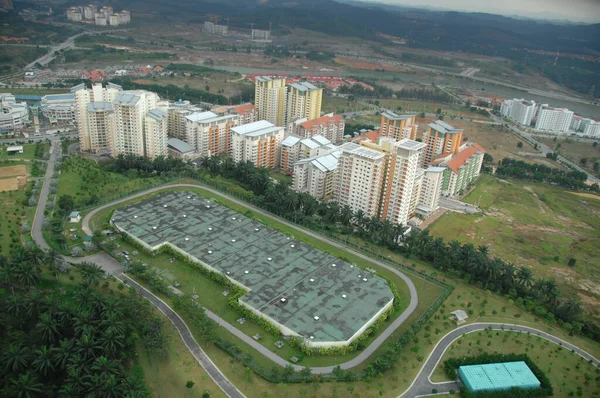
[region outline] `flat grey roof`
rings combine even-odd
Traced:
[[[142,98],[138,95],[130,93],[119,93],[113,102],[115,104],[123,105],[128,106],[133,106],[137,104],[140,100]]]
[[[288,146],[290,147],[295,145],[302,140],[300,137],[298,137],[290,135],[291,136],[286,137],[282,142],[282,146]]]
[[[167,114],[163,111],[160,109],[154,109],[148,112],[148,116],[158,121],[160,121],[166,118],[167,116]]]
[[[382,158],[386,155],[384,153],[371,149],[365,147],[354,143],[346,143],[340,147],[340,151],[346,152],[353,153],[363,157],[374,159]]]
[[[269,122],[265,120],[261,120],[263,121],[259,121],[243,125],[234,127],[230,130],[236,133],[242,135],[254,137],[278,131],[283,129],[283,127],[278,127]]]
[[[404,139],[395,144],[400,148],[401,148],[409,150],[417,150],[426,147],[426,143],[420,142],[413,140],[408,139]]]
[[[394,112],[390,111],[386,111],[382,113],[382,117],[383,116],[391,120],[404,120],[416,117],[417,116],[413,114],[409,115],[399,115]]]
[[[112,109],[112,106],[110,102],[92,102],[87,105],[87,108],[88,112],[95,112],[108,111]]]
[[[386,281],[378,276],[303,243],[293,238],[194,193],[178,191],[172,191],[155,196],[139,203],[116,210],[112,217],[113,224],[155,249],[168,242],[194,258],[248,288],[248,293],[241,297],[240,301],[304,337],[316,342],[340,342],[348,340],[393,300],[393,295]]]
[[[177,138],[169,138],[167,142],[168,146],[169,147],[178,151],[178,152],[184,153],[189,153],[194,151],[193,147],[187,143]]]
[[[428,126],[437,131],[443,134],[445,134],[450,133],[450,134],[462,132],[464,130],[462,129],[457,129],[450,125],[440,120],[437,120],[436,122],[428,124]]]
[[[299,83],[294,83],[289,86],[296,88],[300,91],[309,91],[318,90],[319,88],[308,82],[297,82]]]
[[[42,101],[51,102],[56,101],[60,102],[69,101],[75,101],[75,95],[73,94],[48,94],[50,95],[45,95],[42,99]]]

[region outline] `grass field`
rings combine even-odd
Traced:
[[[31,160],[34,159],[42,159],[44,154],[48,152],[50,144],[48,143],[43,143],[39,145],[42,147],[39,153],[36,155],[37,144],[23,144],[23,148],[24,152],[21,154],[17,154],[8,156],[5,149],[9,146],[0,146],[0,160],[9,159]],[[40,153],[43,156],[39,156]]]
[[[600,197],[583,197],[553,186],[512,180],[500,180],[490,175],[482,175],[477,183],[477,188],[463,200],[480,206],[484,214],[469,215],[454,213],[446,213],[430,227],[432,234],[449,240],[456,239],[461,242],[489,246],[491,253],[517,265],[524,265],[532,268],[536,276],[549,278],[553,276],[566,292],[577,292],[587,308],[597,312],[600,307],[600,302],[597,298],[600,293],[600,234]],[[569,258],[576,258],[576,267],[567,267]]]
[[[188,87],[193,89],[206,90],[207,85],[209,88],[209,92],[215,94],[220,94],[229,97],[235,97],[247,93],[254,93],[254,86],[245,80],[228,73],[223,73],[215,72],[202,77],[188,77],[181,75],[175,77],[159,76],[147,79],[140,79],[135,81],[144,84],[152,84],[167,85],[172,84],[181,87]],[[169,98],[172,100],[177,100],[177,98]]]
[[[22,67],[35,60],[46,53],[48,49],[46,48],[38,48],[35,46],[5,45],[4,45],[0,47],[0,67],[4,66],[8,66],[12,68],[17,68]]]
[[[537,336],[514,332],[490,331],[481,331],[465,335],[454,342],[445,353],[430,379],[434,382],[448,381],[443,368],[444,361],[450,358],[469,356],[474,356],[484,353],[499,353],[506,354],[510,353],[527,354],[548,377],[553,387],[555,397],[569,397],[573,396],[596,397],[600,396],[600,379],[597,378],[600,373],[598,368],[581,357],[560,346],[554,344]]]
[[[351,112],[364,111],[372,108],[367,105],[362,104],[356,101],[349,101],[342,97],[337,97],[325,95],[322,102],[322,111],[325,113],[329,113],[334,112],[337,114],[342,114],[346,112]]]
[[[594,163],[600,163],[600,139],[595,147],[591,141],[578,141],[570,139],[558,139],[555,141],[551,138],[546,138],[536,137],[536,140],[546,145],[550,148],[560,152],[560,154],[598,176],[600,176],[600,166],[594,171]],[[587,160],[584,165],[580,161],[585,158]]]
[[[11,247],[20,242],[20,231],[21,225],[27,214],[28,207],[21,204],[26,198],[25,189],[18,189],[20,190],[5,192],[0,192],[0,254],[6,256],[10,254]]]

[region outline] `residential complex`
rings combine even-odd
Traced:
[[[95,5],[87,5],[83,6],[74,6],[67,9],[66,15],[68,21],[79,22],[88,22],[100,26],[116,26],[131,23],[131,16],[130,11],[124,10],[114,13],[113,11],[113,7],[109,6],[105,6],[99,9],[99,11]]]
[[[271,40],[271,32],[270,30],[266,30],[252,29],[251,34],[252,40]]]
[[[454,127],[438,119],[437,121],[428,125],[427,130],[423,133],[422,142],[426,144],[423,160],[422,167],[426,167],[440,155],[450,155],[457,154],[462,143],[463,139],[463,130],[454,128]]]
[[[281,143],[284,139],[285,133],[285,128],[276,126],[268,121],[261,120],[257,122],[231,128],[232,146],[231,153],[232,157],[236,162],[245,161],[249,161],[257,167],[272,168],[278,167],[280,156]]]
[[[586,125],[584,129],[583,132],[584,135],[589,137],[600,138],[600,122],[596,121],[592,121]]]
[[[43,115],[48,118],[51,123],[55,123],[61,121],[72,123],[76,123],[75,98],[75,94],[72,93],[68,94],[52,94],[43,96],[41,100],[40,107]]]
[[[537,130],[544,131],[565,132],[569,131],[574,112],[564,108],[557,108],[551,107],[547,104],[540,105],[540,108],[537,117],[535,128]]]
[[[230,113],[238,115],[238,120],[240,125],[246,124],[253,123],[259,120],[259,113],[257,108],[252,104],[246,104],[231,108]]]
[[[299,82],[289,85],[289,90],[287,96],[287,111],[283,123],[285,125],[298,119],[304,118],[308,120],[318,119],[321,115],[322,99],[323,89],[319,88],[308,82]]]
[[[0,93],[0,131],[10,131],[24,127],[29,123],[29,108],[25,102],[17,102],[14,95],[7,93]]]
[[[319,134],[332,142],[337,143],[343,140],[345,125],[345,121],[341,116],[330,114],[311,120],[304,118],[300,119],[288,124],[288,134],[292,134],[304,138],[309,138]]]
[[[168,133],[167,135],[168,127],[168,114],[166,111],[159,109],[153,109],[146,113],[144,124],[145,124],[145,156],[151,158],[155,158],[159,156],[168,157]]]
[[[168,137],[175,138],[185,141],[187,136],[187,120],[185,117],[193,113],[202,112],[202,109],[191,105],[189,101],[184,101],[180,99],[179,100],[168,105]]]
[[[535,116],[536,110],[536,104],[534,101],[530,101],[523,99],[516,99],[511,100],[505,100],[501,105],[500,111],[502,115],[519,124],[528,127],[532,124],[531,123]]]
[[[302,159],[310,158],[327,154],[336,148],[331,142],[322,136],[318,135],[311,138],[302,139],[296,136],[290,135],[283,140],[281,144],[281,158],[279,166],[282,171],[292,171],[295,163]]]
[[[213,112],[207,112],[193,113],[189,115],[185,116],[186,124],[186,136],[184,141],[191,145],[200,156],[212,156],[220,154],[230,154],[232,141],[231,136],[231,129],[238,125],[238,116],[229,114],[229,115],[220,116]]]
[[[331,153],[300,160],[293,165],[293,189],[299,192],[307,193],[320,200],[333,198],[337,176],[338,166],[338,160],[341,152],[334,149]]]
[[[431,213],[439,208],[440,199],[442,195],[445,167],[439,167],[431,166],[424,170],[420,190],[419,203],[415,211],[425,217],[428,217]]]
[[[418,127],[415,121],[416,115],[397,115],[395,112],[387,111],[381,114],[380,132],[382,136],[392,138],[399,141],[399,140],[406,139],[416,140]]]
[[[226,25],[222,25],[207,21],[205,21],[203,27],[203,31],[207,33],[212,35],[227,36],[229,32],[229,27]]]
[[[445,167],[444,178],[442,190],[442,194],[446,196],[455,196],[465,189],[479,176],[483,162],[485,151],[482,147],[475,143],[465,143],[456,155],[449,154],[438,157],[433,163],[434,166]]]

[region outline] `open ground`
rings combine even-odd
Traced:
[[[596,315],[600,307],[600,269],[597,262],[600,257],[600,200],[576,195],[561,188],[548,185],[511,180],[502,180],[489,175],[482,175],[477,183],[477,188],[464,198],[466,202],[478,205],[484,212],[471,215],[455,213],[446,213],[429,228],[433,235],[479,245],[488,245],[491,253],[519,265],[530,266],[538,277],[554,277],[565,291],[578,293],[587,309]],[[577,261],[573,268],[567,265],[571,257]]]
[[[540,142],[546,145],[550,148],[560,153],[561,155],[586,169],[597,176],[600,176],[600,165],[594,170],[594,163],[600,163],[600,139],[595,140],[596,144],[591,140],[581,140],[559,138],[555,140],[554,138],[536,136],[535,139]],[[585,164],[581,163],[581,159],[586,159]]]

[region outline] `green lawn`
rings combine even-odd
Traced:
[[[36,151],[38,144],[23,144],[23,148],[24,152],[22,154],[8,155],[7,156],[6,149],[9,146],[0,146],[0,160],[11,159],[29,160],[38,159],[42,159],[44,154],[49,151],[50,143],[40,143],[41,148],[36,155]]]
[[[431,378],[432,382],[440,382],[448,380],[443,369],[443,362],[450,358],[478,355],[482,353],[500,353],[505,354],[510,353],[527,354],[548,377],[553,387],[555,397],[568,397],[573,396],[596,397],[600,396],[600,386],[599,369],[581,357],[560,346],[554,344],[537,336],[514,332],[490,331],[481,331],[468,334],[455,341],[447,350]],[[581,392],[577,393],[579,387]]]
[[[482,175],[477,182],[477,188],[464,199],[468,203],[479,204],[484,214],[469,215],[447,212],[429,228],[433,236],[442,236],[447,240],[456,239],[461,242],[489,246],[491,253],[513,263],[531,267],[537,277],[555,277],[566,293],[575,292],[586,296],[584,303],[589,310],[598,311],[600,303],[594,298],[600,290],[600,198],[580,196],[558,187],[515,180],[501,180],[489,175]],[[576,258],[576,266],[571,268],[567,265],[570,258]]]

